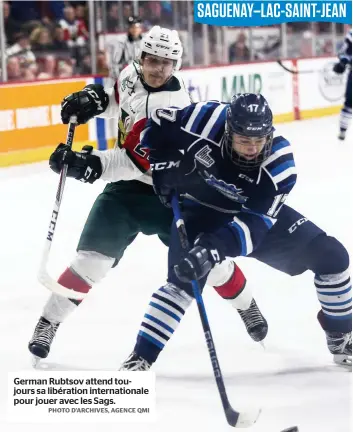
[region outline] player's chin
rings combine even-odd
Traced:
[[[253,155],[247,155],[243,154],[242,157],[247,160],[250,161],[255,160],[258,155],[257,154]]]
[[[163,77],[156,76],[150,75],[149,79],[149,83],[151,87],[153,87],[157,88],[162,86],[165,82],[165,78]]]

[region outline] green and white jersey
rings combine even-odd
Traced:
[[[93,152],[101,158],[103,169],[102,179],[108,181],[128,180],[137,179],[145,183],[152,184],[149,166],[148,153],[147,149],[143,149],[140,144],[140,134],[144,128],[147,121],[155,109],[164,108],[171,106],[181,108],[188,106],[191,102],[189,94],[181,77],[176,73],[161,87],[156,89],[148,86],[141,78],[140,67],[137,62],[133,62],[123,70],[113,88],[105,89],[109,96],[109,104],[105,112],[99,117],[116,118],[118,122],[118,135],[115,149]]]

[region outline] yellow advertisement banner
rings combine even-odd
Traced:
[[[0,85],[0,166],[33,161],[44,159],[61,142],[65,142],[67,130],[67,126],[61,123],[60,112],[60,104],[63,98],[73,92],[78,91],[88,84],[88,80],[83,78],[65,81],[51,81],[14,85]],[[89,140],[87,125],[82,125],[75,131],[75,142],[83,143]]]

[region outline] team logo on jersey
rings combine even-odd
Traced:
[[[119,147],[123,146],[125,142],[127,135],[131,122],[131,118],[128,113],[121,109],[121,112],[120,117],[118,123],[118,143]]]
[[[212,151],[208,144],[198,151],[195,155],[195,159],[208,168],[210,168],[215,162],[213,158],[209,155],[211,152]]]
[[[131,91],[129,94],[130,96],[134,90],[134,82],[129,79],[129,77],[127,77],[123,79],[120,85],[121,91],[123,92],[127,89]]]
[[[206,171],[204,173],[206,177],[205,179],[206,183],[228,198],[241,204],[245,203],[249,197],[242,195],[243,189],[237,187],[233,184],[229,184],[222,180],[216,179],[213,175],[209,175]]]

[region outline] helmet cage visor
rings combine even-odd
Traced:
[[[224,136],[224,143],[225,149],[232,162],[243,170],[250,170],[258,168],[270,155],[271,153],[273,138],[273,129],[268,133],[251,135],[249,133],[245,134],[239,132],[239,131],[232,129],[230,124],[226,121],[226,128]]]

